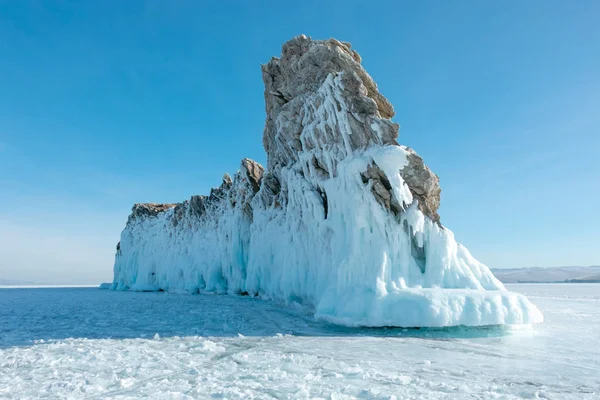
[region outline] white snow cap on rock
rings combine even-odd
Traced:
[[[438,177],[425,166],[422,160],[413,150],[397,144],[398,125],[390,120],[395,111],[360,64],[362,58],[346,43],[333,39],[318,41],[302,35],[284,43],[281,58],[274,58],[262,66],[267,114],[263,142],[268,158],[267,169],[246,158],[233,178],[226,174],[220,187],[213,189],[209,196],[195,196],[180,204],[135,204],[117,248],[112,289],[124,290],[178,290],[259,295],[288,302],[298,302],[314,309],[316,317],[351,326],[383,326],[428,327],[463,325],[527,324],[543,321],[540,311],[522,295],[508,292],[487,267],[473,258],[467,249],[457,243],[451,231],[441,226],[438,211],[440,192]]]

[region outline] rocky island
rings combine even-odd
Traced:
[[[394,109],[361,65],[361,58],[350,44],[333,39],[315,40],[303,35],[284,43],[281,56],[262,66],[266,115],[263,143],[267,156],[267,168],[249,159],[243,159],[238,172],[223,177],[221,185],[205,196],[194,196],[179,204],[135,204],[117,247],[112,290],[212,292],[256,296],[287,302],[296,302],[313,311],[316,317],[351,326],[393,326],[412,327],[470,325],[524,324],[542,322],[543,316],[526,297],[507,291],[486,266],[474,259],[466,248],[457,243],[452,232],[441,225],[438,209],[440,202],[439,180],[414,150],[397,144],[399,125],[392,121]]]

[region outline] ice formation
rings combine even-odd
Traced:
[[[267,168],[246,158],[233,178],[226,174],[220,187],[211,190],[210,196],[195,196],[180,204],[136,204],[118,243],[112,289],[184,291],[258,295],[288,302],[297,302],[313,309],[316,317],[351,326],[429,326],[524,324],[542,322],[541,312],[522,295],[508,292],[486,267],[471,256],[467,249],[456,242],[451,231],[440,224],[438,210],[440,191],[437,177],[412,149],[397,144],[399,126],[390,120],[395,111],[360,64],[362,60],[349,44],[332,39],[319,41],[299,35],[283,45],[281,58],[273,58],[262,67],[267,115],[263,141],[268,161]]]

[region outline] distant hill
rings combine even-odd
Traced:
[[[35,283],[27,281],[14,280],[0,279],[0,286],[13,286],[28,285],[32,285]]]
[[[591,266],[585,267],[571,266],[569,267],[532,267],[509,269],[492,269],[492,271],[497,278],[504,283],[545,283],[568,282],[572,283],[595,282],[600,282],[600,266]]]
[[[594,274],[596,275],[586,276],[584,277],[571,279],[567,280],[567,282],[572,283],[600,283],[600,274]]]

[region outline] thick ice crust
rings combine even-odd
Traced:
[[[257,194],[250,203],[253,213],[247,214],[248,202],[238,194],[252,191],[243,167],[223,195],[223,199],[211,205],[203,215],[197,216],[187,202],[178,216],[176,207],[155,216],[144,216],[130,220],[121,237],[120,249],[116,257],[114,289],[208,291],[220,293],[260,295],[286,301],[295,301],[314,307],[317,316],[338,323],[355,326],[428,326],[526,324],[541,322],[542,315],[525,297],[507,292],[486,266],[475,260],[464,247],[456,243],[452,232],[435,224],[415,207],[408,189],[397,171],[405,164],[408,151],[398,145],[372,149],[338,164],[338,176],[324,181],[322,188],[327,197],[327,218],[324,211],[322,196],[301,176],[290,170],[283,171],[289,199],[285,208],[263,206]],[[395,216],[379,204],[358,173],[374,161],[385,171],[397,197],[410,206],[399,216]]]
[[[517,325],[538,323],[544,321],[541,312],[524,296],[517,293],[497,290],[493,291],[488,290],[423,288],[425,289],[404,289],[395,291],[385,296],[348,297],[329,302],[327,297],[323,300],[315,315],[319,318],[342,325],[376,327],[388,326],[411,327],[479,326],[500,325]]]

